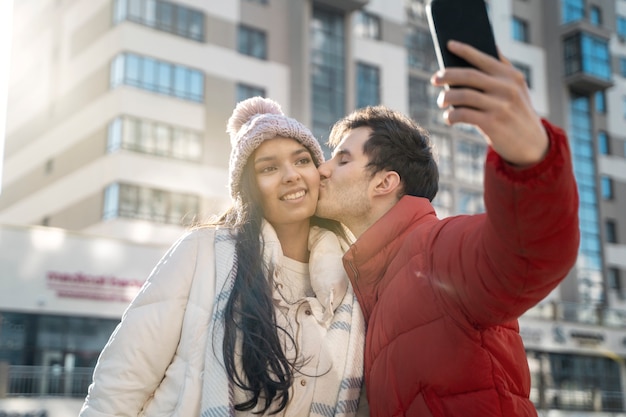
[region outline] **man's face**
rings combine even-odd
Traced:
[[[316,213],[319,216],[340,221],[353,231],[361,224],[366,221],[371,210],[370,190],[373,179],[366,167],[369,161],[368,157],[363,152],[363,146],[371,134],[371,129],[367,127],[360,127],[347,132],[333,152],[332,158],[319,166],[318,169],[322,178]]]

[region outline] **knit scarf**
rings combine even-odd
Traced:
[[[319,266],[329,261],[329,243],[339,245],[337,237],[333,233],[312,227],[309,243],[311,253],[310,266],[312,285],[319,300],[312,303],[313,311],[318,310],[319,320],[328,329],[323,341],[332,355],[332,367],[340,372],[328,372],[318,377],[309,415],[327,417],[354,416],[357,410],[361,387],[363,382],[363,357],[365,326],[363,316],[355,296],[344,274],[341,259],[342,247],[332,251],[339,258],[331,259],[330,263],[345,278],[345,285],[326,274],[320,274],[325,268]],[[212,337],[206,345],[201,407],[201,417],[231,417],[235,416],[233,388],[226,373],[221,348],[224,336],[224,311],[233,288],[237,267],[235,244],[230,231],[217,229],[215,237],[216,280],[216,293],[209,333]],[[264,225],[263,232],[265,247],[264,260],[275,261],[280,247],[271,226]],[[337,378],[337,374],[342,375],[341,379]]]

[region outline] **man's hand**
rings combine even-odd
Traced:
[[[460,88],[443,89],[438,99],[439,108],[447,108],[443,116],[448,124],[467,123],[474,125],[483,133],[487,141],[502,158],[513,165],[522,166],[529,166],[541,161],[547,152],[549,145],[549,140],[538,116],[532,106],[524,76],[505,58],[500,53],[500,61],[466,44],[450,40],[448,47],[450,51],[468,61],[479,69],[450,67],[436,73],[431,79],[431,83],[436,86],[464,86]]]

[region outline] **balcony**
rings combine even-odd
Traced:
[[[87,394],[87,390],[92,380],[93,368],[74,368],[70,370],[58,365],[48,366],[37,366],[5,365],[0,367],[0,398],[11,397],[63,397],[84,398]]]
[[[565,77],[565,81],[571,90],[583,94],[591,94],[601,90],[605,90],[613,86],[611,64],[611,58],[608,45],[609,39],[602,36],[596,33],[592,33],[581,29],[569,32],[563,37],[563,42]]]
[[[351,12],[358,9],[362,8],[368,4],[370,0],[315,0],[315,4],[327,6],[347,13]]]

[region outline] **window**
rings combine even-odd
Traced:
[[[594,95],[594,100],[595,108],[596,112],[603,114],[607,113],[606,112],[606,99],[604,90],[598,90]]]
[[[614,267],[608,267],[607,270],[607,281],[610,289],[615,290],[619,298],[622,299],[625,297],[621,274],[619,269]]]
[[[107,151],[111,153],[121,149],[190,161],[200,161],[202,156],[202,136],[200,132],[164,124],[159,122],[144,120],[127,116],[123,116],[115,119],[109,124],[108,131]]]
[[[110,85],[112,89],[122,85],[129,85],[150,91],[201,103],[204,99],[204,76],[201,71],[129,53],[124,53],[116,56],[111,64]]]
[[[602,23],[602,17],[600,8],[597,6],[591,6],[590,9],[590,23],[595,26],[600,26]]]
[[[605,223],[605,234],[606,242],[611,243],[618,243],[617,230],[617,225],[615,220],[606,220]]]
[[[624,119],[626,119],[626,96],[622,96],[622,114]]]
[[[610,57],[608,47],[608,41],[602,38],[586,33],[579,33],[564,40],[565,75],[570,76],[582,72],[606,80],[611,80],[611,70]]]
[[[484,212],[484,203],[483,196],[482,192],[467,190],[461,190],[459,193],[459,213],[464,214],[475,214]]]
[[[416,28],[412,28],[406,38],[406,43],[408,63],[409,67],[430,72],[436,70],[437,66],[436,56],[432,39],[430,34],[428,31]]]
[[[619,60],[619,72],[622,77],[626,77],[626,57],[620,57]]]
[[[362,63],[357,63],[356,92],[357,92],[356,105],[358,109],[370,105],[376,105],[380,104],[380,79],[379,68],[374,66]]]
[[[451,186],[444,184],[440,184],[439,189],[435,197],[432,202],[433,206],[434,207],[439,218],[443,218],[448,217],[454,214],[454,210],[453,191]]]
[[[241,84],[237,84],[236,101],[239,102],[245,100],[249,98],[258,96],[265,97],[266,93],[264,88],[243,84],[239,83]]]
[[[203,11],[161,0],[115,0],[114,5],[113,18],[114,24],[118,24],[123,21],[127,20],[194,40],[200,41],[204,41],[205,25]]]
[[[334,122],[345,115],[345,80],[346,76],[345,65],[345,17],[343,13],[321,7],[313,6],[313,17],[310,24],[311,42],[310,58],[311,62],[312,122],[312,132],[322,143],[326,142],[331,128]],[[326,156],[330,155],[330,150],[324,146]]]
[[[562,23],[567,23],[582,20],[585,14],[585,7],[584,0],[561,0]]]
[[[363,10],[360,10],[355,13],[355,23],[354,30],[356,36],[369,39],[380,40],[381,38],[381,23],[379,17],[367,12]]]
[[[601,194],[603,199],[606,200],[612,200],[614,197],[613,181],[612,178],[605,176],[601,176],[600,180],[601,188]]]
[[[264,31],[245,26],[240,26],[238,34],[238,51],[242,54],[265,60],[267,57],[267,44],[266,35]]]
[[[425,123],[429,121],[436,124],[445,124],[441,115],[442,111],[437,107],[436,102],[438,92],[438,88],[432,86],[428,80],[419,77],[409,76],[409,114],[411,118],[421,123]]]
[[[531,67],[527,65],[517,62],[512,62],[515,68],[519,70],[524,76],[527,84],[529,88],[532,88],[532,78]]]
[[[475,143],[462,140],[457,140],[454,158],[455,164],[454,162],[456,178],[472,184],[480,185],[483,181],[484,161],[486,150],[486,146],[481,143]]]
[[[520,18],[514,16],[512,19],[512,39],[525,43],[529,43],[530,41],[529,31],[528,27],[528,23],[524,20]]]
[[[443,177],[451,177],[453,169],[452,152],[451,137],[435,133],[432,133],[430,138],[433,145],[433,152],[437,160],[437,164],[440,176]]]
[[[617,32],[618,36],[622,39],[626,39],[626,17],[624,16],[618,15],[617,18]]]
[[[103,212],[103,218],[107,219],[120,217],[146,220],[159,223],[183,225],[189,224],[198,212],[199,206],[199,198],[193,195],[178,193],[127,184],[114,183],[105,188]]]
[[[545,404],[552,409],[576,411],[623,411],[623,397],[620,376],[620,364],[612,358],[600,355],[594,356],[566,353],[540,353],[539,360],[543,362],[545,366],[537,367],[542,374],[533,375],[533,379],[539,383],[539,389],[543,391]]]
[[[246,0],[251,3],[255,3],[259,4],[266,5],[268,4],[269,0]]]
[[[597,136],[598,142],[598,150],[599,154],[604,155],[610,155],[611,152],[609,138],[606,132],[602,131],[600,131]]]

